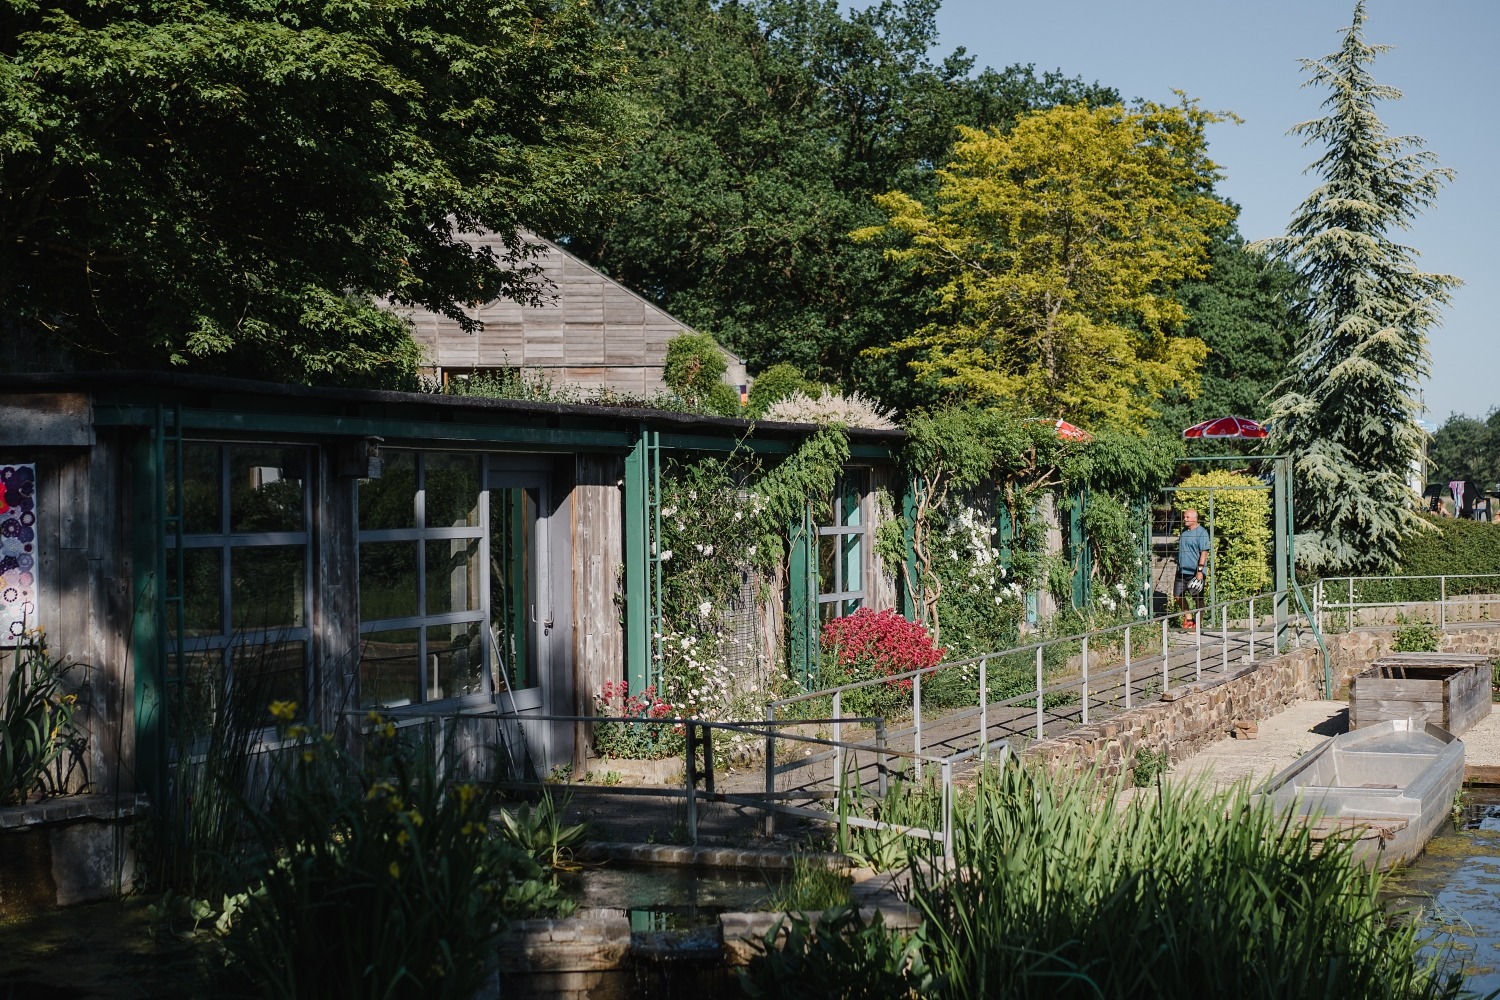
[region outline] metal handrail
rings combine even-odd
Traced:
[[[942,843],[946,860],[952,862],[955,839],[953,820],[953,767],[976,756],[985,757],[994,748],[1003,762],[1009,755],[1008,743],[985,744],[951,755],[924,754],[885,746],[883,716],[741,721],[712,721],[688,717],[644,718],[636,716],[583,716],[504,711],[497,702],[488,707],[470,706],[461,711],[432,709],[421,706],[402,706],[397,725],[410,725],[422,720],[475,719],[513,720],[517,722],[560,722],[619,723],[684,726],[684,789],[651,789],[652,794],[686,798],[688,831],[692,843],[697,844],[698,815],[697,804],[700,797],[765,809],[768,828],[775,813],[840,822],[844,824],[893,831]],[[836,755],[833,798],[841,799],[845,782],[841,756],[843,750],[872,752],[876,757],[879,796],[884,797],[887,787],[885,758],[892,757],[939,766],[941,775],[943,829],[931,830],[846,815],[841,808],[833,813],[780,803],[774,787],[774,753],[765,760],[768,791],[761,797],[719,791],[714,788],[712,736],[714,730],[742,733],[751,736],[833,747]],[[782,727],[828,724],[838,727],[846,723],[875,725],[874,744],[777,731]],[[640,789],[588,786],[601,793],[644,794]],[[820,793],[805,791],[791,797],[816,800]],[[342,712],[346,716],[368,718],[370,710]],[[698,744],[703,744],[703,766],[698,768]],[[697,789],[699,778],[707,782],[703,791]],[[533,785],[537,782],[511,782],[507,784]]]
[[[1421,607],[1436,607],[1439,628],[1445,628],[1451,619],[1450,604],[1500,604],[1500,591],[1485,593],[1470,592],[1453,593],[1450,581],[1500,581],[1500,573],[1480,573],[1476,574],[1449,574],[1329,577],[1318,580],[1314,587],[1314,613],[1320,628],[1326,628],[1327,615],[1342,612],[1348,613],[1345,625],[1347,631],[1357,627],[1357,615],[1360,610]],[[1436,580],[1438,593],[1430,597],[1371,600],[1356,600],[1356,587],[1362,584],[1387,584]],[[1348,595],[1346,600],[1334,599]]]

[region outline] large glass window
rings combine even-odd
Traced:
[[[494,679],[488,666],[485,612],[489,579],[489,494],[484,491],[480,455],[386,451],[381,478],[360,481],[358,499],[361,642],[360,683],[362,707],[392,707],[494,692]]]
[[[865,554],[867,550],[867,527],[862,504],[867,491],[868,470],[847,469],[837,478],[829,510],[823,510],[818,518],[818,600],[820,619],[824,621],[849,614],[863,606],[866,600],[865,577]]]
[[[181,517],[181,550],[176,529],[169,521],[166,593],[169,653],[168,696],[174,735],[192,739],[208,731],[221,698],[233,688],[261,710],[273,700],[295,701],[306,708],[310,636],[308,613],[311,576],[309,553],[310,493],[307,482],[312,454],[305,446],[184,441],[178,479],[176,445],[167,448],[167,513]]]

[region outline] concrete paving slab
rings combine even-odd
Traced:
[[[1347,702],[1319,700],[1296,703],[1277,715],[1259,721],[1257,739],[1224,739],[1209,745],[1195,755],[1175,765],[1167,774],[1169,780],[1179,783],[1204,780],[1215,787],[1225,787],[1247,777],[1254,783],[1267,779],[1325,740],[1348,729]]]

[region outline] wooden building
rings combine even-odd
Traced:
[[[427,310],[397,309],[413,321],[413,338],[423,347],[428,363],[425,372],[441,381],[520,368],[541,372],[556,381],[589,390],[606,389],[637,400],[665,390],[663,367],[668,340],[692,330],[669,314],[551,242],[525,232],[524,239],[543,248],[542,253],[531,261],[552,291],[535,307],[503,297],[477,306],[469,314],[482,325],[476,333],[465,332],[454,319]],[[726,350],[725,383],[744,392],[749,381],[743,360]],[[484,235],[469,237],[477,245],[489,246],[499,257],[507,251],[496,236]]]
[[[746,422],[657,411],[373,391],[317,389],[156,373],[14,376],[0,406],[0,470],[27,500],[6,537],[16,550],[0,603],[0,644],[30,641],[20,630],[42,628],[52,652],[72,663],[90,728],[89,775],[94,790],[160,789],[169,760],[231,685],[259,685],[266,699],[296,701],[310,720],[330,729],[368,712],[586,716],[603,681],[626,679],[638,690],[650,677],[655,484],[663,458],[751,447],[767,462],[790,452],[814,427]],[[831,510],[808,509],[808,530],[793,533],[792,583],[755,617],[786,615],[771,657],[779,664],[814,650],[819,614],[892,606],[899,598],[873,544],[879,513],[873,491],[896,486],[892,456],[900,431],[853,431],[851,459]],[[538,769],[583,761],[587,725],[570,722],[531,723],[526,729]],[[818,559],[818,538],[841,554]]]

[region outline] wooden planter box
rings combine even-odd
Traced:
[[[1430,723],[1459,736],[1489,714],[1491,709],[1491,665],[1488,657],[1463,654],[1405,653],[1382,657],[1350,682],[1350,728],[1356,729],[1392,719],[1412,719]]]

